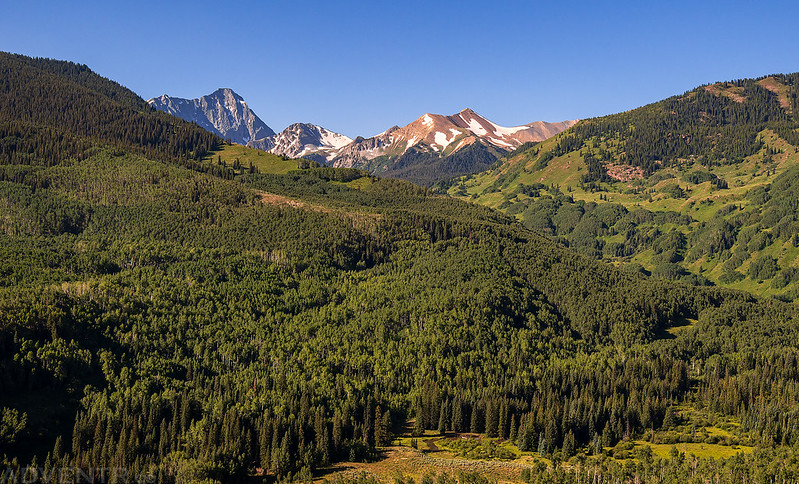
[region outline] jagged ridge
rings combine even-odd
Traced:
[[[186,99],[169,96],[165,94],[159,97],[148,100],[149,104],[157,109],[188,121],[194,122],[207,130],[233,142],[265,150],[272,148],[272,143],[269,138],[275,135],[274,131],[261,120],[249,107],[242,97],[229,88],[220,88],[212,93],[197,99]]]
[[[574,125],[576,121],[553,123],[538,121],[521,126],[505,127],[495,124],[470,109],[448,116],[427,113],[404,127],[395,126],[374,137],[353,139],[317,125],[306,123],[294,123],[277,135],[249,109],[244,99],[230,89],[220,89],[209,95],[191,100],[170,97],[166,95],[147,101],[156,108],[195,123],[234,142],[292,158],[305,158],[336,167],[358,168],[365,169],[387,176],[407,179],[422,184],[431,184],[439,180],[486,169],[501,156],[527,142],[542,141]]]

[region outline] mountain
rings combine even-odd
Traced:
[[[147,101],[154,108],[185,120],[197,123],[207,130],[235,143],[292,158],[304,158],[324,163],[329,162],[335,151],[352,142],[351,138],[310,123],[296,123],[277,134],[268,126],[250,109],[243,98],[230,89],[219,89],[213,93],[198,99],[188,99],[176,98],[165,95]]]
[[[577,121],[567,121],[556,123],[536,122],[526,125],[508,128],[497,125],[468,108],[458,113],[450,116],[427,113],[404,127],[395,126],[377,136],[369,138],[358,138],[350,144],[337,151],[329,162],[333,166],[367,169],[377,174],[406,179],[423,184],[430,184],[440,179],[486,169],[499,157],[527,142],[542,141],[572,126]]]
[[[338,150],[354,141],[347,136],[330,131],[320,126],[307,123],[296,123],[291,125],[278,134],[270,138],[273,147],[268,150],[272,153],[293,158],[305,158],[325,164],[329,162]]]
[[[154,108],[185,120],[196,123],[207,130],[233,142],[263,150],[269,150],[273,145],[270,137],[275,135],[274,131],[261,120],[249,107],[242,97],[235,93],[232,89],[220,88],[212,93],[197,99],[184,99],[165,95],[146,101]]]
[[[491,170],[454,181],[445,187],[450,194],[494,207],[513,215],[528,226],[584,253],[660,277],[698,284],[717,284],[790,300],[799,300],[799,243],[798,234],[799,182],[799,73],[709,84],[631,111],[583,121],[554,138],[511,154]]]
[[[426,150],[444,156],[450,155],[474,143],[480,143],[492,148],[505,151],[517,148],[525,142],[542,141],[572,126],[577,121],[569,121],[558,123],[537,122],[522,126],[508,128],[497,125],[479,115],[469,108],[454,115],[448,116],[426,113],[415,121],[401,128],[396,126],[372,138],[362,140],[339,153],[334,163],[335,166],[353,167],[381,156],[400,156],[413,148]]]
[[[353,139],[312,124],[296,122],[277,135],[248,108],[246,102],[230,89],[220,89],[209,95],[191,100],[170,97],[166,95],[147,101],[155,108],[186,120],[195,122],[213,132],[236,143],[264,150],[279,155],[296,158],[304,158],[331,166],[364,169],[380,175],[404,179],[428,186],[440,180],[487,169],[500,157],[526,143],[545,140],[572,126],[576,121],[553,123],[539,121],[516,127],[502,127],[467,109],[450,116],[426,114],[404,127],[395,126],[374,137]]]

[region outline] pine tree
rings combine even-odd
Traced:
[[[546,453],[548,454],[556,447],[558,439],[558,431],[555,417],[551,417],[547,419],[547,422],[544,434],[545,444]]]
[[[676,418],[674,410],[672,408],[668,408],[665,413],[662,426],[665,429],[670,429],[676,426],[677,422],[676,423]]]
[[[612,430],[609,421],[606,421],[605,425],[603,429],[601,440],[603,447],[612,447],[614,444],[614,438]]]
[[[602,440],[598,433],[594,433],[592,440],[593,454],[595,455],[599,455],[601,454],[603,450],[602,445]]]
[[[63,444],[61,435],[57,435],[52,453],[54,462],[59,462],[63,456],[64,452],[63,448]]]
[[[371,400],[369,400],[366,405],[364,410],[363,419],[363,440],[366,445],[372,447],[375,445],[374,430],[374,414]]]
[[[510,427],[508,436],[508,440],[514,442],[517,440],[518,432],[518,427],[515,414],[511,416],[510,423]]]
[[[500,439],[506,439],[508,435],[508,429],[509,421],[508,423],[509,411],[507,402],[504,398],[501,404],[499,412],[497,434]]]
[[[573,433],[570,429],[564,438],[562,449],[565,458],[568,458],[574,455],[576,451],[576,443],[575,438]]]
[[[333,423],[333,432],[332,437],[333,451],[336,456],[342,455],[343,447],[343,427],[341,415],[337,411],[334,416]]]
[[[480,433],[481,429],[481,425],[480,412],[479,406],[474,402],[471,407],[470,426],[470,433]]]
[[[421,408],[422,407],[418,407],[417,410],[416,415],[413,432],[413,436],[420,436],[424,434],[425,429],[424,420]]]
[[[383,417],[382,407],[379,403],[375,409],[375,433],[374,431],[375,439],[375,446],[382,446],[386,445],[388,428],[387,430]]]
[[[499,410],[497,407],[497,402],[494,400],[488,400],[485,405],[486,411],[485,422],[486,420],[486,426],[485,430],[488,437],[497,437],[498,433],[499,415]]]
[[[269,444],[270,440],[269,429],[265,422],[262,422],[259,429],[259,448],[260,466],[265,469],[269,468],[270,460],[270,446]]]
[[[452,427],[454,431],[459,433],[463,431],[463,414],[462,403],[459,398],[454,398],[452,405]]]
[[[389,445],[391,442],[391,415],[389,410],[387,410],[382,414],[381,425],[383,439],[380,445],[385,446]]]

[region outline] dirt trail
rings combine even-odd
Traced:
[[[296,208],[302,208],[307,205],[303,202],[302,202],[283,196],[259,191],[258,194],[261,202],[266,205],[283,205],[290,206]]]
[[[438,447],[435,442],[441,438],[432,438],[423,441],[428,447],[429,451],[433,452],[437,452],[441,450]]]

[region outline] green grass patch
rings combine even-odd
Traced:
[[[222,164],[228,167],[241,167],[237,169],[245,171],[252,164],[260,173],[273,174],[284,174],[299,167],[297,160],[284,158],[274,154],[237,144],[224,144],[221,150],[212,153],[205,161],[214,164]]]
[[[436,445],[440,448],[450,450],[458,457],[473,460],[515,460],[521,456],[521,452],[509,443],[487,438],[476,438],[455,437],[437,440]]]
[[[741,445],[726,445],[702,443],[655,444],[639,441],[634,441],[636,448],[650,446],[654,455],[663,458],[670,458],[671,453],[673,448],[680,452],[688,454],[692,454],[697,457],[706,458],[710,457],[718,459],[732,457],[740,453],[752,453],[754,449],[753,447]]]

